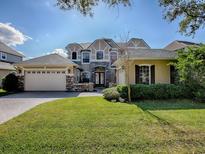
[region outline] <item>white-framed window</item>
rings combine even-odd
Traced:
[[[143,65],[139,65],[139,82],[142,84],[151,84],[151,65],[147,64],[148,65],[145,64]]]
[[[76,51],[75,51],[71,53],[73,54],[71,56],[72,60],[77,60],[77,56],[78,56]]]
[[[90,62],[90,52],[82,52],[82,63],[85,64],[89,64]]]
[[[97,51],[96,54],[96,60],[103,60],[104,58],[104,52],[102,51]]]
[[[7,60],[7,54],[3,52],[1,52],[1,60]]]
[[[110,64],[112,65],[118,58],[118,52],[116,51],[111,51],[110,54]]]

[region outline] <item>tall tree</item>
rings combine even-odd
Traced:
[[[177,69],[179,74],[180,80],[185,82],[186,83],[191,87],[193,87],[193,85],[198,85],[205,88],[205,45],[202,45],[198,46],[188,47],[187,49],[178,51],[178,57],[177,61],[175,65]]]
[[[205,0],[159,0],[160,6],[164,7],[165,11],[164,14],[164,18],[171,22],[179,18],[181,20],[179,24],[179,32],[186,35],[194,35],[196,31],[200,28],[205,26]],[[57,6],[64,10],[69,10],[74,9],[79,11],[84,15],[88,15],[92,16],[93,14],[93,7],[97,5],[101,2],[102,2],[114,7],[119,5],[121,4],[125,6],[130,6],[131,4],[131,0],[57,0]]]
[[[121,4],[125,6],[129,6],[131,4],[130,1],[131,0],[57,0],[57,6],[61,7],[59,8],[65,10],[69,10],[74,9],[79,11],[84,15],[88,15],[92,16],[93,14],[92,10],[94,6],[98,5],[101,2],[108,4],[108,5],[113,7],[117,6]]]
[[[165,8],[165,13],[164,15],[165,19],[166,19],[171,22],[177,19],[179,19],[181,20],[179,24],[179,32],[180,32],[186,35],[191,36],[189,35],[194,35],[196,31],[200,28],[205,26],[205,0],[159,0],[161,6]]]

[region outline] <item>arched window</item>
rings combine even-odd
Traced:
[[[76,60],[77,58],[77,52],[72,52],[72,60]]]
[[[103,51],[97,51],[96,55],[97,53],[96,58],[98,60],[102,60],[103,58]]]

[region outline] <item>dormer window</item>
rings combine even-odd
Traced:
[[[72,52],[72,60],[77,60],[77,52]]]
[[[103,60],[103,51],[97,51],[96,55],[96,59],[99,60]]]
[[[1,60],[7,60],[7,54],[2,52],[1,53]]]

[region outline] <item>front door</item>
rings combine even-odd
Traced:
[[[103,72],[96,72],[95,75],[95,85],[98,86],[104,86],[105,80],[104,81],[105,75],[105,73]]]

